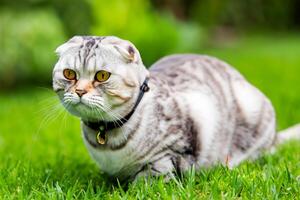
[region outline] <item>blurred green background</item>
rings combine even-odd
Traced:
[[[145,65],[148,67],[162,56],[173,53],[195,53],[212,55],[224,60],[238,69],[252,83],[265,93],[272,101],[277,112],[278,130],[300,122],[300,0],[114,0],[0,0],[0,199],[80,199],[87,198],[117,199],[124,198],[157,199],[158,193],[167,199],[219,198],[276,199],[280,198],[297,199],[300,195],[300,143],[289,143],[281,148],[279,153],[262,158],[257,162],[244,164],[233,171],[219,167],[211,171],[201,171],[196,175],[189,176],[180,187],[174,183],[167,185],[162,182],[154,182],[153,188],[143,184],[130,186],[126,193],[122,188],[108,186],[89,156],[83,144],[80,134],[79,120],[65,112],[51,88],[52,70],[57,58],[54,52],[56,47],[74,35],[115,35],[133,42],[140,51]]]
[[[56,58],[54,51],[56,47],[74,35],[115,35],[132,41],[141,52],[144,62],[148,66],[156,60],[164,55],[177,52],[199,52],[210,47],[218,47],[228,44],[232,44],[239,39],[242,34],[265,31],[271,36],[284,32],[296,31],[300,25],[300,3],[296,0],[176,0],[155,0],[149,1],[143,0],[34,0],[0,0],[0,89],[27,85],[50,84],[51,80],[51,70]]]

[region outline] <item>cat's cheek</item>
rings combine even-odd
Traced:
[[[121,92],[117,92],[113,91],[115,92],[107,92],[106,103],[112,106],[119,106],[123,104],[129,100],[130,100],[131,96],[122,94]]]
[[[59,93],[59,92],[63,92],[64,88],[60,85],[53,83],[53,88],[54,92]]]

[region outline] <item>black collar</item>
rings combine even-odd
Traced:
[[[150,88],[149,89],[148,82],[149,78],[146,78],[140,88],[139,94],[136,102],[132,110],[124,117],[116,121],[101,121],[95,122],[83,121],[84,124],[90,128],[98,132],[100,131],[101,132],[105,133],[110,130],[117,128],[119,128],[130,119],[131,115],[132,116],[143,97],[145,92],[148,92]]]

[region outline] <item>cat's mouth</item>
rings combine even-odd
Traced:
[[[103,109],[99,106],[94,104],[87,101],[87,102],[83,100],[80,100],[76,105],[75,103],[75,108],[79,108],[78,107],[87,109],[88,110],[94,110],[103,111]]]
[[[81,109],[83,108],[93,110],[93,109],[98,110],[103,110],[97,105],[94,104],[96,103],[93,103],[88,100],[82,98],[78,98],[78,99],[71,101],[64,101],[64,102],[67,106],[68,104],[75,108],[75,109],[79,108]]]

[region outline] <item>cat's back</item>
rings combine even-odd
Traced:
[[[161,105],[165,106],[163,110],[174,110],[169,108],[169,103],[171,98],[181,109],[181,116],[188,116],[189,122],[182,117],[183,127],[188,126],[196,127],[195,131],[197,136],[195,141],[200,141],[201,149],[196,151],[197,163],[201,165],[207,166],[220,161],[226,163],[226,159],[229,155],[232,159],[230,166],[237,165],[243,158],[241,155],[245,156],[246,149],[250,151],[252,147],[256,148],[263,142],[267,147],[273,140],[275,119],[274,110],[269,100],[256,88],[252,85],[236,70],[226,63],[214,57],[191,54],[180,54],[165,57],[156,62],[150,69],[151,79],[156,89],[157,96],[156,101]],[[260,142],[255,137],[260,134],[264,136]],[[263,127],[258,132],[257,127]],[[240,142],[242,137],[244,142]],[[234,154],[230,155],[232,151]]]
[[[175,54],[168,56],[164,57],[159,60],[152,65],[149,70],[153,78],[160,80],[172,87],[179,84],[181,85],[188,82],[193,83],[203,84],[209,79],[218,79],[227,82],[231,80],[244,79],[242,75],[228,64],[214,57],[204,55],[192,54]]]

